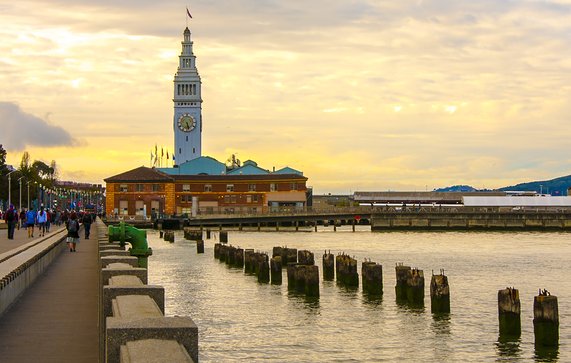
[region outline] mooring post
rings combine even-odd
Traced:
[[[296,283],[295,276],[297,263],[288,263],[287,266],[287,274],[288,286],[288,290],[295,290],[296,288]]]
[[[199,240],[198,242],[197,240],[197,253],[200,254],[204,253],[204,242],[203,240]]]
[[[396,275],[396,279],[395,292],[397,300],[407,300],[407,278],[408,272],[412,268],[409,266],[404,266],[403,263],[398,263],[395,268]]]
[[[534,317],[533,322],[534,326],[535,344],[537,346],[558,346],[559,342],[559,327],[558,304],[557,297],[552,295],[546,290],[540,290],[539,295],[534,297]]]
[[[299,229],[299,221],[295,221],[295,230],[298,231]]]
[[[206,231],[206,238],[209,239],[211,238],[211,231],[212,230],[208,229]]]
[[[500,337],[519,337],[521,334],[521,307],[518,289],[508,287],[505,289],[498,291],[498,305],[499,331]]]
[[[278,222],[276,222],[276,231],[279,231],[280,225],[280,223]]]
[[[333,254],[325,252],[323,255],[322,265],[323,269],[323,279],[326,280],[334,280],[335,276],[335,259]]]
[[[280,285],[282,284],[282,260],[281,256],[275,256],[271,258],[270,263],[270,270],[271,284],[275,284]]]
[[[362,264],[362,281],[363,291],[372,295],[381,295],[383,292],[382,269],[382,265],[376,263],[371,261],[364,261]]]
[[[220,231],[219,234],[219,239],[221,243],[228,243],[228,232],[226,231]]]
[[[352,232],[355,232],[355,219],[352,219]]]
[[[430,287],[431,305],[431,312],[435,314],[450,313],[450,294],[448,280],[446,275],[444,275],[444,270],[441,270],[441,273],[438,275],[432,275]]]
[[[424,271],[414,268],[407,272],[407,299],[410,304],[417,305],[424,305],[424,292],[425,282],[423,272]]]
[[[260,231],[261,229],[261,225],[259,221],[257,224],[257,230]]]
[[[242,231],[243,230],[242,223],[239,223],[239,231]]]
[[[164,235],[164,231],[162,230],[159,231],[160,237],[162,239]]]

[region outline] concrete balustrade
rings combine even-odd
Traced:
[[[148,361],[181,363],[198,362],[198,329],[190,317],[165,317],[165,292],[163,286],[148,285],[147,269],[138,267],[138,260],[117,243],[110,243],[100,238],[101,296],[100,314],[101,338],[101,354],[107,363],[121,362],[125,363],[150,362]],[[99,234],[106,234],[104,226]]]

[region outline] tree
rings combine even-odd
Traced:
[[[0,144],[0,201],[7,200],[8,198],[8,184],[6,175],[9,173],[8,168],[6,162],[7,153],[2,144]],[[0,204],[0,210],[2,207]]]

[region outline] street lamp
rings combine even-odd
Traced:
[[[19,185],[19,210],[23,209],[22,208],[22,179],[25,177],[23,176],[18,179]]]
[[[29,212],[30,208],[30,182],[32,181],[27,181],[27,209]]]
[[[7,174],[8,178],[8,207],[10,206],[11,202],[11,174],[17,171],[15,169]]]

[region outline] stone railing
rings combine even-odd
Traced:
[[[164,317],[165,298],[163,286],[148,285],[146,268],[138,267],[138,260],[117,243],[108,243],[106,238],[107,228],[102,222],[97,222],[99,234],[99,251],[101,272],[100,331],[100,349],[102,361],[108,363],[129,363],[158,361],[179,362],[198,362],[198,328],[189,317]]]

